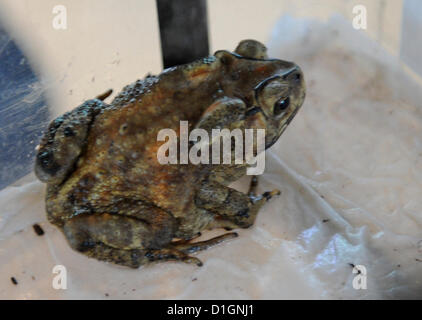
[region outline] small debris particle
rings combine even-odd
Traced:
[[[31,276],[32,280],[36,280],[35,276]]]
[[[15,277],[11,277],[11,279],[10,277],[11,281],[14,285],[18,285],[18,282]]]
[[[324,199],[326,198],[322,195],[319,196],[323,199]]]
[[[398,264],[397,267],[400,268],[401,266],[402,265]]]
[[[33,225],[33,228],[35,232],[38,236],[40,236],[44,235],[44,231],[39,224],[38,225],[37,223]]]
[[[330,221],[330,219],[323,219],[322,222],[325,223]]]
[[[192,281],[192,282],[197,280],[197,278],[193,278]]]
[[[133,291],[133,292],[137,290],[135,288],[131,290]]]
[[[105,296],[108,297],[110,295],[107,293],[105,293]]]
[[[415,261],[420,262],[422,262],[422,260],[417,258],[415,258]]]

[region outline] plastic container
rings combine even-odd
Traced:
[[[415,0],[380,1],[368,0],[356,2],[344,1],[218,0],[208,1],[209,34],[211,51],[234,48],[241,39],[253,38],[266,43],[272,56],[297,62],[304,70],[308,88],[308,95],[305,105],[278,143],[268,152],[266,172],[261,179],[261,190],[280,188],[283,196],[267,206],[260,214],[253,229],[241,230],[239,240],[199,254],[205,265],[199,269],[172,263],[149,266],[138,270],[129,270],[89,259],[71,250],[60,232],[46,221],[43,201],[44,187],[31,173],[22,180],[15,182],[31,171],[35,146],[42,130],[50,119],[111,88],[117,93],[124,86],[150,73],[156,74],[162,71],[158,24],[154,1],[62,1],[67,13],[67,28],[55,29],[52,24],[59,11],[51,1],[12,0],[0,2],[0,22],[4,31],[0,35],[0,139],[3,149],[0,159],[0,235],[0,275],[0,297],[33,299],[50,298],[250,298],[254,299],[305,298],[315,299],[421,298],[422,224],[420,193],[422,154],[421,78],[422,72],[421,20],[422,2]],[[54,265],[65,265],[70,278],[67,290],[51,290]],[[367,288],[354,288],[355,265],[363,265],[367,271]],[[45,231],[44,237],[37,237],[32,229],[32,223],[39,223]],[[364,26],[362,12],[366,12],[366,29],[355,29]],[[234,185],[241,189],[248,179]],[[15,277],[19,284],[13,284],[9,277]]]

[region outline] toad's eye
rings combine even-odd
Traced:
[[[277,116],[284,112],[289,106],[290,104],[290,99],[289,97],[285,98],[284,97],[277,100],[274,105],[273,112],[275,116]]]

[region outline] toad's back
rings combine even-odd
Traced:
[[[90,129],[85,150],[78,160],[76,169],[61,186],[50,193],[51,197],[50,206],[54,212],[58,207],[69,208],[68,217],[74,215],[75,211],[82,210],[98,211],[112,204],[127,199],[148,201],[168,210],[177,216],[178,212],[187,211],[193,195],[193,189],[203,174],[198,171],[199,167],[190,165],[161,165],[157,159],[157,150],[164,142],[156,140],[160,129],[172,129],[179,135],[180,120],[187,120],[190,128],[194,125],[206,108],[211,105],[218,85],[217,72],[213,72],[217,66],[216,62],[208,58],[207,63],[197,63],[170,69],[157,77],[150,77],[126,87],[105,110],[96,117]]]

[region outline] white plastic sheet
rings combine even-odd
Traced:
[[[271,56],[295,61],[303,68],[308,88],[306,102],[281,138],[267,153],[266,173],[260,177],[260,191],[280,188],[282,195],[268,204],[260,213],[252,229],[240,230],[240,238],[198,254],[205,265],[201,268],[179,263],[167,263],[152,265],[133,270],[89,259],[70,249],[60,231],[46,221],[44,207],[45,186],[28,176],[27,182],[0,191],[0,298],[40,299],[45,298],[60,299],[64,298],[193,299],[327,299],[422,298],[422,202],[421,198],[422,176],[422,97],[420,85],[405,72],[402,63],[337,16],[326,23],[309,20],[298,20],[285,15],[274,30],[269,46]],[[54,265],[65,265],[68,277],[66,290],[55,290],[52,286]],[[352,265],[365,265],[367,272],[367,290],[355,290],[352,285],[354,277]],[[43,227],[46,235],[38,237],[31,226],[36,221]],[[203,238],[210,237],[222,231],[204,233]],[[16,277],[18,285],[11,284],[10,277]],[[248,184],[245,177],[236,187]]]

